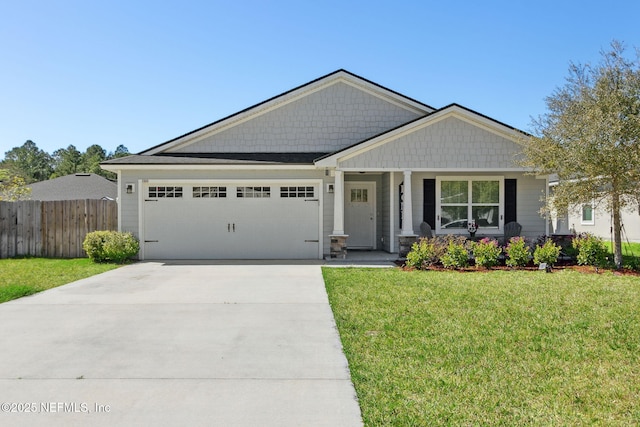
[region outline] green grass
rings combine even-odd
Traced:
[[[572,271],[557,271],[553,273],[496,271],[475,273],[402,271],[398,269],[358,269],[326,268],[322,270],[366,426],[499,425],[564,425],[640,425],[640,278],[610,274],[583,274]]]
[[[622,244],[623,266],[631,267],[637,269],[640,265],[640,243],[627,242],[623,242]],[[612,242],[608,241],[605,241],[604,244],[611,254],[613,254]],[[612,255],[610,259],[613,259]]]
[[[68,259],[24,258],[14,258],[10,259],[0,259],[0,303],[32,294],[104,272],[119,267],[114,264],[98,264],[91,262],[88,258]]]

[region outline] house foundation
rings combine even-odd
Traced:
[[[399,245],[398,249],[400,258],[405,258],[410,251],[412,246],[418,239],[418,235],[399,235]]]

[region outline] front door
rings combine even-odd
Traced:
[[[345,182],[345,233],[349,236],[347,239],[347,247],[353,249],[373,249],[375,246],[375,226],[376,222],[375,211],[375,182]]]

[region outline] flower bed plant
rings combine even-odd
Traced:
[[[598,268],[605,267],[609,262],[608,257],[608,251],[602,239],[591,234],[586,233],[573,239],[572,245],[577,251],[577,261],[579,265],[589,265]]]
[[[527,244],[524,237],[521,236],[511,237],[504,251],[506,256],[505,264],[510,267],[515,268],[523,267],[527,265],[531,256],[531,248]]]
[[[476,266],[480,266],[488,269],[497,265],[498,265],[500,256],[502,252],[502,249],[496,240],[486,237],[473,245],[473,254]]]

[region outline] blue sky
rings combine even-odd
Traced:
[[[564,82],[570,62],[598,62],[600,50],[607,49],[613,38],[625,42],[630,55],[634,46],[640,47],[640,4],[637,0],[600,2],[592,1],[408,1],[185,1],[18,1],[0,0],[0,155],[30,139],[47,152],[73,144],[81,150],[95,143],[112,152],[120,143],[137,153],[341,68],[437,108],[455,102],[523,130],[530,130],[531,119],[545,112],[544,98]]]

